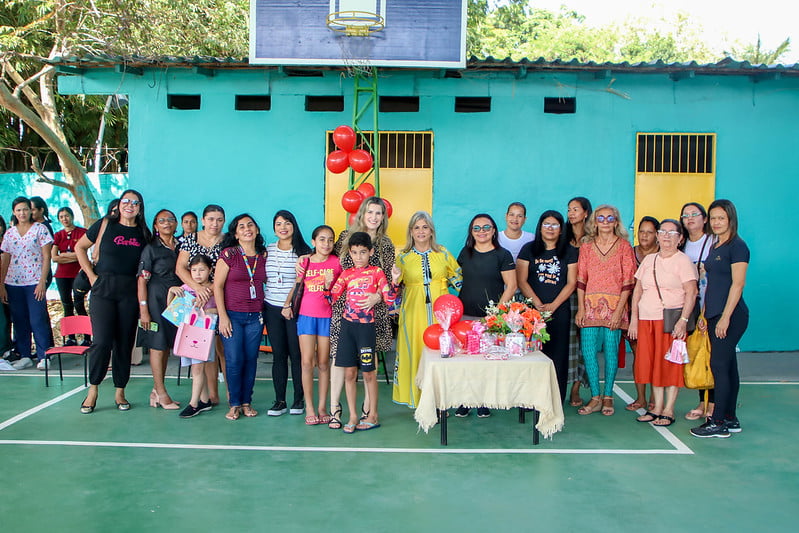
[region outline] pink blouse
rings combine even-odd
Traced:
[[[584,327],[610,327],[612,316],[619,304],[621,291],[630,291],[634,288],[636,265],[633,248],[626,240],[619,238],[612,248],[604,255],[600,253],[596,244],[592,242],[582,244],[579,253],[577,277],[577,289],[584,291]],[[624,313],[621,328],[626,329],[629,323],[629,313]]]

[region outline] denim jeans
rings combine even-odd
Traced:
[[[260,312],[245,312],[227,311],[231,323],[232,331],[231,338],[221,337],[224,349],[226,364],[226,379],[229,395],[229,405],[233,407],[251,403],[256,373],[256,366],[263,329]]]
[[[35,285],[25,286],[17,286],[5,285],[6,288],[13,326],[16,349],[22,357],[31,357],[35,355],[31,353],[31,333],[36,343],[36,357],[43,360],[46,350],[51,347],[52,334],[46,300],[36,300],[34,293]]]

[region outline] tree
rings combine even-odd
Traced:
[[[740,60],[747,61],[752,64],[757,64],[770,65],[778,63],[781,57],[785,54],[790,51],[790,38],[786,38],[783,42],[779,44],[775,50],[771,50],[763,49],[760,34],[758,34],[756,43],[745,46],[743,49],[734,49],[729,55]]]

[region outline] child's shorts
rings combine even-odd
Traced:
[[[341,319],[341,330],[336,353],[335,367],[359,367],[364,372],[376,371],[375,358],[376,331],[374,323],[354,323]]]
[[[215,336],[210,350],[208,361],[205,361],[185,357],[181,357],[181,367],[186,367],[207,362],[211,362],[215,360],[216,338]]]
[[[326,318],[312,317],[303,315],[299,315],[296,322],[297,332],[298,335],[314,335],[318,336],[329,337],[330,333],[330,318]]]

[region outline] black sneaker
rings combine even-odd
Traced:
[[[462,406],[459,406],[455,412],[455,416],[458,417],[466,417],[468,416],[470,412],[470,408]]]
[[[200,401],[198,401],[198,411],[201,412],[209,411],[212,409],[213,405],[210,401],[208,402],[204,402]]]
[[[742,430],[739,420],[736,418],[731,420],[725,420],[725,425],[729,433],[740,433]]]
[[[727,427],[724,423],[719,424],[715,423],[712,419],[708,418],[706,422],[700,426],[692,429],[690,431],[693,436],[701,438],[708,438],[713,437],[726,438],[731,437]]]
[[[286,401],[275,401],[273,405],[267,412],[268,416],[280,416],[284,414],[288,411]]]
[[[10,363],[12,363],[21,359],[21,355],[15,350],[17,349],[12,349],[10,353],[7,355],[6,360]]]
[[[78,345],[77,340],[73,337],[67,337],[63,343],[63,346],[76,346]]]
[[[489,409],[484,407],[478,407],[477,410],[477,414],[478,418],[486,418],[491,416],[491,413]]]
[[[91,338],[89,338],[83,337],[85,338],[81,341],[80,346],[89,347],[92,345],[92,341]]]
[[[300,415],[304,414],[305,410],[305,400],[296,400],[292,405],[289,411],[290,415]]]
[[[179,417],[184,419],[193,417],[201,413],[200,405],[199,402],[197,407],[195,407],[190,404],[187,405],[184,409],[179,415]]]

